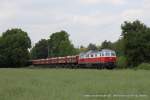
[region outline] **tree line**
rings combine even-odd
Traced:
[[[143,23],[137,20],[132,22],[126,21],[121,25],[122,32],[119,38],[116,42],[107,41],[107,40],[103,41],[100,45],[96,45],[92,43],[88,43],[90,44],[86,47],[81,45],[79,48],[75,48],[69,38],[69,34],[65,31],[56,32],[51,34],[48,39],[42,39],[38,42],[31,48],[31,42],[30,38],[26,32],[22,30],[17,28],[8,30],[7,31],[2,33],[0,37],[0,67],[14,67],[25,66],[29,60],[36,59],[40,59],[50,57],[66,56],[79,54],[80,52],[84,52],[90,50],[91,50],[111,49],[116,51],[118,58],[118,67],[122,67],[131,68],[137,66],[142,63],[149,63],[150,61],[150,32],[150,28]]]
[[[64,31],[59,31],[61,32],[52,33],[54,34],[50,35],[49,39],[45,40],[47,39],[42,39],[37,43],[35,45],[32,49],[31,52],[31,58],[33,59],[37,59],[51,57],[66,56],[70,55],[74,55],[78,53],[76,48],[74,46],[69,39],[69,35],[68,33]]]

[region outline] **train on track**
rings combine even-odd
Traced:
[[[38,66],[39,65],[43,65],[47,66],[51,68],[55,67],[64,68],[94,68],[101,69],[105,68],[112,69],[115,67],[117,58],[115,51],[107,49],[103,49],[99,51],[95,51],[91,50],[86,52],[81,53],[78,55],[69,56],[61,57],[52,57],[44,59],[40,59],[32,60],[32,65]]]

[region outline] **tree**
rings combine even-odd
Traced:
[[[49,54],[51,57],[56,56],[63,56],[72,55],[76,54],[76,50],[73,45],[70,41],[69,38],[69,34],[68,33],[64,31],[60,31],[60,32],[53,33],[50,37],[49,42]]]
[[[112,49],[112,43],[110,41],[104,40],[106,41],[102,42],[101,47],[101,49]]]
[[[113,50],[115,50],[117,54],[117,56],[125,56],[124,53],[124,42],[122,36],[120,39],[113,43],[112,42],[112,46]]]
[[[5,47],[4,45],[4,41],[2,37],[0,37],[0,65],[1,67],[5,66],[6,58],[4,54],[4,49],[1,49]]]
[[[36,43],[34,47],[33,47],[31,51],[31,55],[32,59],[36,59],[47,58],[48,56],[48,40],[44,39],[42,39],[37,43]]]
[[[123,25],[122,23],[121,29],[122,27],[122,33],[124,44],[124,52],[127,57],[128,65],[131,66],[136,66],[142,63],[143,62],[149,62],[150,60],[150,37],[149,39],[150,35],[150,28],[145,25],[139,21],[137,20],[138,21],[130,22],[125,21]]]
[[[78,54],[82,52],[88,51],[87,50],[87,48],[82,45],[81,45],[78,51],[79,51]]]
[[[97,46],[94,44],[90,43],[87,48],[89,50],[97,50]]]
[[[0,38],[0,63],[1,61],[0,66],[3,67],[13,67],[26,65],[26,64],[29,59],[29,53],[28,49],[31,47],[31,43],[30,39],[27,34],[27,33],[23,31],[20,29],[13,29],[9,30],[6,30],[8,31],[4,32]]]

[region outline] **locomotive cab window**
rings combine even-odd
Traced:
[[[115,56],[117,55],[113,52],[111,52],[111,56]]]

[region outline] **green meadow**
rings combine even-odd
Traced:
[[[90,70],[91,69],[0,69],[0,100],[150,100],[150,71],[142,70],[98,70],[94,69]]]

